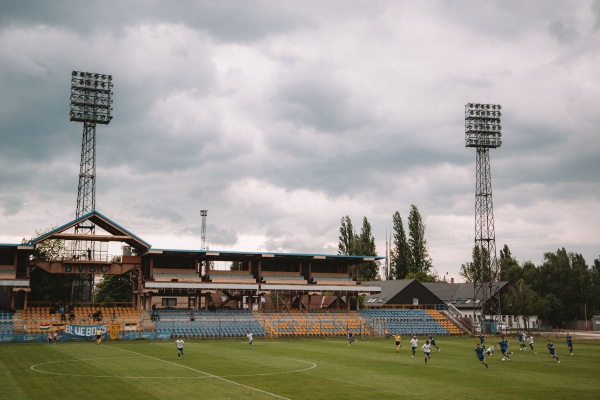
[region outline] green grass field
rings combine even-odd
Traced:
[[[375,339],[357,340],[350,348],[344,339],[299,339],[255,340],[255,350],[244,340],[186,340],[184,359],[178,360],[174,342],[148,341],[114,342],[106,341],[99,345],[94,342],[81,342],[50,344],[0,344],[0,398],[13,400],[50,398],[63,400],[108,399],[263,399],[484,399],[528,399],[537,398],[566,399],[600,399],[600,342],[580,340],[575,343],[575,356],[569,356],[565,343],[557,339],[555,343],[561,363],[549,357],[542,337],[537,339],[537,354],[531,351],[519,351],[515,348],[512,362],[502,362],[500,354],[488,358],[489,370],[479,363],[474,352],[476,338],[437,337],[441,352],[434,351],[427,366],[420,351],[412,359],[408,341],[404,340],[400,352],[396,354],[393,340]],[[499,341],[488,337],[487,343]]]

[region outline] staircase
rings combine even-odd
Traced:
[[[141,331],[146,332],[154,332],[155,330],[155,326],[153,322],[151,320],[151,311],[145,310],[147,311],[142,311],[140,312],[141,322]]]
[[[21,310],[17,310],[13,315],[13,329],[15,334],[21,334],[25,333],[25,328],[24,330],[25,323],[23,317],[22,311]]]

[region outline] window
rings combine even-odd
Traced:
[[[162,298],[162,306],[165,307],[176,307],[177,305],[177,298]]]

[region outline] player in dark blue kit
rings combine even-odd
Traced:
[[[567,332],[566,338],[566,342],[571,356],[573,355],[573,351],[572,336],[568,333]]]
[[[552,358],[556,358],[558,362],[559,364],[560,362],[560,360],[556,354],[555,348],[553,343],[552,343],[550,339],[548,339],[547,342],[547,346],[549,350],[551,359]]]
[[[519,331],[517,334],[520,346],[519,350],[526,350],[525,335],[522,331]]]
[[[480,345],[483,347],[485,347],[485,336],[486,335],[482,334],[480,336],[479,334]]]
[[[509,361],[511,360],[509,356],[509,354],[510,354],[508,350],[509,346],[508,339],[507,341],[505,337],[502,337],[502,339],[499,343],[501,352],[503,355],[502,361],[508,360]]]
[[[431,346],[435,347],[438,351],[438,352],[442,350],[436,345],[436,343],[434,337],[430,334],[429,338],[429,342]]]
[[[485,348],[480,345],[482,344],[478,343],[477,343],[475,351],[476,353],[476,355],[480,362],[485,365],[486,369],[488,369],[489,368],[487,362],[485,358]]]

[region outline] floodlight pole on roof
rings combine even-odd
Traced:
[[[466,147],[476,147],[475,223],[475,246],[479,255],[478,265],[474,279],[474,300],[479,302],[474,311],[473,326],[474,333],[477,324],[481,323],[481,332],[485,332],[483,321],[489,318],[499,324],[501,317],[500,297],[499,288],[499,266],[496,256],[495,231],[493,213],[492,188],[489,149],[500,147],[502,143],[501,127],[500,123],[501,111],[501,105],[479,104],[470,103],[465,106],[465,131]]]
[[[77,219],[95,209],[96,178],[96,124],[108,124],[112,118],[112,76],[101,74],[77,71],[73,71],[71,77],[70,116],[70,121],[83,122],[83,133],[80,168],[76,214]],[[94,259],[94,241],[74,241],[71,255],[75,258],[83,257],[87,259]],[[75,226],[75,233],[93,235],[95,231],[94,223],[86,222]]]
[[[207,249],[206,238],[206,228],[207,210],[200,210],[201,218],[202,216],[201,235],[201,247],[202,251]]]

